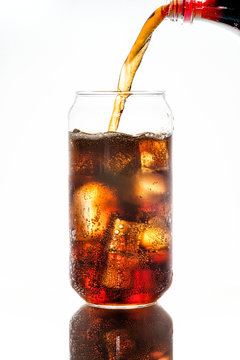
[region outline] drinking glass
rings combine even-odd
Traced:
[[[70,264],[71,283],[76,292],[88,303],[94,306],[123,308],[147,306],[155,303],[171,284],[172,277],[171,252],[172,245],[171,226],[171,148],[173,125],[172,113],[166,101],[164,92],[100,92],[78,92],[69,114],[69,144],[70,166],[69,186],[70,194],[70,241],[71,245]],[[127,100],[116,132],[107,131],[116,96],[124,96]]]

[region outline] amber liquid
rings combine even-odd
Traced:
[[[110,122],[108,131],[116,132],[117,131],[121,115],[124,109],[125,104],[126,100],[129,95],[124,93],[130,91],[134,77],[138,68],[147,49],[153,32],[157,27],[167,16],[169,12],[169,5],[165,5],[167,6],[162,6],[155,11],[148,19],[141,30],[127,58],[124,63],[120,73],[117,91],[124,92],[121,94],[117,95],[115,100],[114,107]]]
[[[152,134],[145,134],[134,136],[119,133],[87,134],[74,130],[70,135],[70,219],[71,241],[71,279],[73,288],[89,303],[109,305],[135,305],[155,302],[170,285],[172,277],[171,260],[171,136],[159,136]]]

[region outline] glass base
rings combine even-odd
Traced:
[[[158,302],[147,303],[149,304],[144,304],[126,305],[105,305],[89,303],[87,301],[87,305],[94,307],[106,309],[120,310],[125,309],[125,310],[130,309],[134,309],[147,307],[155,305]]]

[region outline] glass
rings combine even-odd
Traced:
[[[171,284],[172,277],[171,258],[171,137],[173,128],[171,111],[165,100],[165,94],[161,92],[128,92],[123,95],[128,98],[121,118],[118,132],[107,132],[116,95],[122,96],[122,93],[112,92],[78,92],[69,114],[70,188],[70,232],[71,250],[70,269],[72,286],[80,296],[88,302],[97,306],[116,307],[128,307],[145,306],[156,302]]]
[[[172,339],[173,327],[171,318],[162,307],[156,305],[142,309],[118,310],[100,309],[85,305],[79,309],[79,310],[73,317],[70,324],[70,360],[89,359],[93,360],[108,359],[116,359],[141,360],[145,359],[158,360],[172,360],[173,356],[172,351]]]

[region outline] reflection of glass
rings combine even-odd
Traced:
[[[172,349],[172,334],[173,330],[171,318],[160,306],[156,305],[140,309],[122,310],[114,310],[97,308],[84,305],[76,312],[71,321],[70,326],[70,359],[73,360],[161,360],[173,360]]]
[[[78,93],[69,117],[70,183],[70,226],[71,248],[71,279],[72,285],[79,295],[88,302],[100,306],[139,306],[156,302],[169,287],[172,279],[171,256],[171,151],[172,117],[163,92],[128,92],[126,105],[120,121],[118,132],[107,131],[108,121],[111,115],[115,97],[121,93],[114,92],[94,92],[92,93]]]

